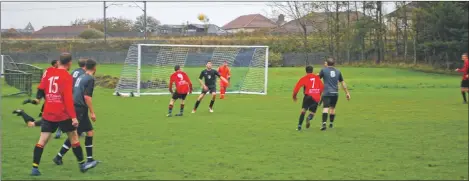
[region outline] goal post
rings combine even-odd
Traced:
[[[130,46],[114,94],[119,93],[123,95],[132,93],[136,96],[145,95],[163,95],[170,94],[169,89],[169,77],[174,71],[174,66],[179,65],[183,71],[187,73],[192,82],[194,89],[193,94],[199,94],[201,89],[198,79],[208,60],[212,62],[212,69],[217,70],[226,61],[231,70],[231,74],[229,86],[226,91],[227,94],[250,94],[267,95],[268,69],[268,58],[269,46],[219,45],[197,45],[163,44],[135,44]],[[220,79],[217,80],[217,92],[219,91]]]

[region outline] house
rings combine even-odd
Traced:
[[[418,7],[418,2],[411,2],[406,4],[405,9],[405,14],[404,11],[404,7],[401,6],[401,7],[392,12],[385,15],[386,26],[388,31],[395,32],[397,27],[397,29],[404,29],[405,25],[404,20],[404,15],[408,16],[407,17],[407,27],[410,27],[412,23],[412,14],[414,9]]]
[[[276,34],[286,34],[293,33],[291,34],[302,33],[304,31],[301,25],[303,23],[306,27],[306,33],[311,33],[315,32],[326,31],[328,27],[328,21],[327,23],[328,18],[336,18],[336,12],[314,12],[307,15],[297,19],[292,20],[284,24],[283,25],[272,30],[271,33]],[[350,22],[354,22],[365,15],[360,12],[339,12],[339,20],[340,24],[347,24],[347,14],[349,17]]]
[[[32,36],[34,38],[73,38],[78,37],[81,33],[85,31],[85,30],[92,29],[90,26],[47,26],[33,33]]]
[[[159,25],[157,28],[156,32],[152,33],[155,35],[183,35],[183,31],[185,27],[185,25]]]
[[[225,31],[229,33],[246,32],[252,32],[258,30],[265,29],[269,29],[277,27],[277,25],[271,20],[260,14],[250,14],[248,15],[244,15],[237,18],[228,23],[221,28],[225,30]]]
[[[12,28],[8,29],[1,29],[1,33],[4,34],[8,34],[12,36],[27,36],[31,35],[34,31],[35,30],[30,21],[24,29],[16,29]]]
[[[187,28],[185,34],[186,35],[222,35],[226,34],[226,31],[222,29],[218,26],[213,24],[188,24],[186,28]]]

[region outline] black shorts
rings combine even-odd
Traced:
[[[42,119],[41,122],[42,122],[41,127],[41,132],[45,132],[54,133],[59,127],[61,131],[66,133],[71,132],[76,130],[76,129],[72,124],[72,120],[70,119],[58,122],[52,122]]]
[[[461,88],[469,88],[469,79],[465,80],[462,80],[461,83]]]
[[[187,95],[188,94],[180,94],[175,92],[174,94],[173,92],[172,99],[177,100],[178,99],[185,100]]]
[[[77,131],[79,135],[84,132],[87,132],[93,130],[93,127],[90,118],[89,119],[88,109],[87,107],[77,106],[75,106],[75,109],[78,121],[79,121],[79,125]]]
[[[209,94],[216,93],[216,86],[212,87],[208,87],[208,91],[206,91],[202,89],[201,94],[204,94],[211,93]]]
[[[334,95],[336,96],[324,96],[322,97],[323,105],[324,108],[335,108],[338,101],[338,95]]]
[[[303,109],[308,110],[311,112],[315,113],[317,109],[318,105],[318,104],[311,96],[305,95],[303,99],[302,106]]]

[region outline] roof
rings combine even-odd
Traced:
[[[47,36],[56,37],[68,37],[77,36],[84,31],[88,29],[91,29],[87,26],[46,26],[48,27],[43,27],[43,28],[33,33],[33,36],[36,37],[43,37]]]
[[[260,14],[250,14],[248,15],[244,15],[237,18],[228,23],[222,27],[222,29],[227,30],[231,29],[248,28],[271,28],[276,27],[276,23],[272,21],[264,16]]]

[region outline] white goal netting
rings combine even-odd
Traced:
[[[232,46],[210,45],[178,45],[156,44],[137,44],[130,47],[117,85],[115,91],[124,94],[134,93],[135,96],[144,95],[156,95],[169,94],[168,87],[170,75],[174,72],[174,65],[180,65],[183,71],[187,73],[194,86],[194,93],[200,93],[200,84],[198,80],[201,71],[205,69],[206,62],[210,60],[213,64],[212,68],[216,70],[226,61],[231,70],[230,84],[226,93],[255,94],[267,95],[268,46]],[[217,87],[221,81],[218,79]]]

